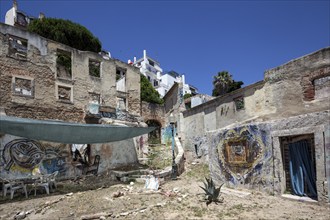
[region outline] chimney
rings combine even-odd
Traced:
[[[13,6],[15,9],[16,11],[18,6],[18,5],[16,0],[13,0]]]
[[[146,50],[143,50],[143,55],[145,61],[147,59]]]
[[[137,60],[136,61],[136,57],[134,57],[133,62],[134,60],[134,64],[135,64]]]
[[[41,12],[39,14],[39,19],[41,20],[45,18],[45,14]]]
[[[182,75],[182,84],[185,85],[185,77],[186,76]]]

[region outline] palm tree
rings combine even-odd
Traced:
[[[215,76],[214,77],[213,84],[214,88],[212,92],[212,96],[217,96],[222,95],[227,93],[230,86],[234,81],[232,78],[232,75],[227,71],[220,71],[222,72],[217,72],[219,73]]]
[[[242,81],[237,81],[233,80],[232,75],[227,71],[220,71],[215,77],[214,75],[213,85],[214,87],[212,92],[212,96],[218,96],[226,94],[238,89],[244,84]]]

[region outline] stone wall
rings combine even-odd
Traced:
[[[136,116],[140,116],[140,74],[137,68],[117,60],[109,59],[105,59],[98,54],[86,51],[80,51],[70,47],[41,37],[33,33],[10,26],[4,24],[0,24],[1,29],[0,34],[0,62],[1,80],[0,93],[3,94],[0,98],[1,107],[4,107],[7,115],[42,119],[53,119],[84,122],[85,115],[89,112],[91,101],[91,94],[98,95],[100,108],[104,107],[117,108],[116,92],[116,68],[119,67],[126,70],[126,97],[127,107],[126,111],[130,114]],[[70,54],[71,60],[71,73],[65,77],[59,75],[60,71],[57,65],[57,57],[62,53]],[[100,73],[99,77],[91,75],[89,71],[89,60],[97,61],[100,65]],[[11,52],[13,47],[22,47],[17,45],[21,42],[27,41],[26,54],[22,54],[17,50],[15,54]],[[15,89],[23,89],[17,87],[19,83],[26,84],[23,92],[15,91]],[[66,94],[68,99],[60,99],[62,89]],[[17,43],[13,44],[11,39],[18,39]],[[36,111],[36,115],[30,113]],[[18,110],[16,114],[16,107]]]
[[[141,115],[144,119],[144,122],[151,120],[157,121],[161,126],[161,127],[165,127],[165,112],[164,105],[155,104],[142,101],[141,104]]]
[[[314,84],[316,79],[321,79],[330,75],[330,48],[325,48],[289,62],[281,66],[272,69],[265,72],[265,79],[267,87],[267,93],[271,98],[270,103],[277,111],[270,117],[275,118],[280,118],[329,109],[330,105],[327,103],[329,99],[329,95],[315,99],[315,88]]]

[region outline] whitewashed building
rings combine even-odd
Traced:
[[[197,88],[194,87],[185,83],[185,76],[178,73],[174,71],[164,72],[160,66],[159,62],[147,56],[146,50],[143,51],[143,57],[137,60],[135,56],[133,62],[129,59],[128,63],[140,68],[140,73],[146,76],[149,81],[158,92],[162,98],[168,92],[175,82],[183,84],[183,94],[192,94],[194,95],[198,93]]]

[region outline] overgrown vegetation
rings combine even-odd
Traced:
[[[232,76],[229,72],[225,71],[220,71],[215,77],[214,75],[213,85],[214,87],[212,91],[212,96],[216,96],[225,95],[223,94],[229,93],[238,89],[244,84],[242,81],[237,81],[233,80]]]
[[[183,98],[186,99],[190,98],[191,96],[192,98],[192,94],[188,93],[187,93],[185,94],[184,94]]]
[[[141,101],[145,101],[150,103],[163,104],[164,102],[165,101],[161,98],[160,97],[159,93],[156,91],[152,85],[145,76],[141,74],[141,80],[140,84],[141,88]]]
[[[27,28],[28,30],[44,37],[67,45],[77,49],[85,51],[100,52],[102,47],[101,43],[88,29],[81,25],[68,20],[53,18],[45,18],[41,19],[35,19],[29,24]]]
[[[56,61],[57,65],[63,66],[67,72],[67,73],[71,75],[71,57],[69,55],[62,53],[58,53],[58,55]]]
[[[163,169],[166,167],[170,166],[172,161],[171,152],[170,148],[163,145],[156,145],[158,146],[149,147],[150,151],[148,155],[148,160],[147,165],[152,169]]]
[[[100,77],[100,63],[96,61],[91,61],[90,59],[89,64],[89,74],[92,76],[96,77]]]

